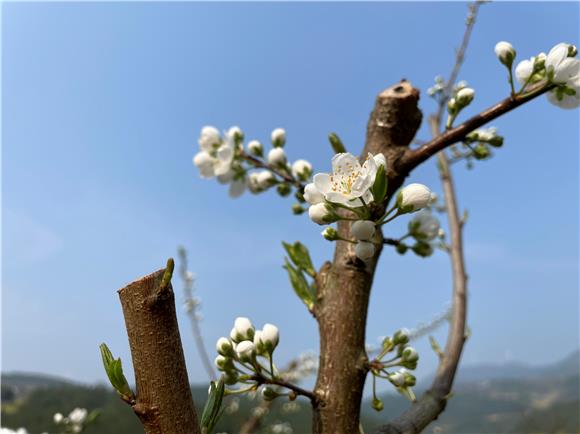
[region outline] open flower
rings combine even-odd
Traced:
[[[233,162],[235,141],[234,138],[235,132],[225,134],[223,140],[216,128],[207,126],[202,129],[198,142],[202,150],[194,156],[193,162],[200,172],[201,178],[211,178],[215,176],[219,176],[226,175],[230,170]]]
[[[332,174],[322,173],[314,175],[314,184],[320,193],[324,196],[327,201],[344,205],[350,207],[358,207],[363,205],[362,200],[368,203],[372,201],[373,197],[370,191],[374,181],[378,167],[373,155],[369,153],[365,162],[361,165],[356,157],[349,153],[339,153],[334,156],[332,160]]]
[[[580,60],[574,58],[576,49],[569,44],[561,43],[553,47],[548,54],[545,62],[546,70],[554,83],[568,85],[573,83],[578,77],[580,73]]]

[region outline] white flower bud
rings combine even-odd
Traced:
[[[218,146],[221,142],[221,138],[220,133],[218,129],[212,126],[204,126],[201,131],[200,138],[199,136],[198,142],[202,150],[209,151]]]
[[[193,163],[199,171],[202,178],[212,178],[215,174],[214,167],[214,163],[215,159],[208,153],[204,151],[199,151],[193,158]]]
[[[294,177],[304,181],[311,177],[312,171],[312,167],[311,163],[306,160],[301,159],[296,161],[292,164],[292,173]]]
[[[359,241],[355,247],[355,253],[358,258],[364,261],[366,261],[372,258],[375,252],[375,247],[373,243],[365,241]]]
[[[244,135],[241,129],[237,126],[233,126],[228,130],[227,135],[232,138],[237,142],[243,140]]]
[[[286,163],[286,155],[284,151],[281,147],[277,147],[270,150],[268,154],[268,163],[274,166],[278,166],[283,165]]]
[[[236,352],[238,359],[242,362],[250,362],[254,355],[255,347],[253,341],[245,340],[241,342],[236,346]]]
[[[406,213],[415,211],[424,208],[429,205],[431,198],[431,191],[427,186],[417,183],[413,183],[404,187],[399,193],[397,199],[397,205],[400,213]]]
[[[328,224],[333,222],[333,214],[328,210],[327,204],[321,202],[310,206],[308,212],[310,219],[314,222],[320,225]]]
[[[284,129],[282,128],[277,128],[272,131],[271,136],[271,140],[274,147],[283,147],[286,141],[286,133]]]
[[[274,325],[270,324],[265,324],[262,330],[261,337],[261,341],[264,345],[267,351],[272,352],[278,344],[279,340],[279,332],[278,328]]]
[[[508,42],[502,41],[497,43],[494,50],[496,55],[502,64],[503,64],[509,68],[511,68],[513,61],[516,56],[516,51],[512,45]]]
[[[376,230],[375,228],[375,224],[373,221],[365,220],[360,220],[353,223],[351,230],[352,234],[357,241],[366,241],[371,239],[374,235]]]
[[[410,336],[410,332],[407,328],[403,328],[394,333],[393,340],[393,341],[396,345],[401,344],[405,344],[409,342]]]
[[[258,178],[258,174],[257,172],[253,172],[248,175],[247,181],[248,187],[248,188],[251,192],[255,194],[260,192],[261,188],[259,187]]]
[[[254,335],[255,329],[251,322],[248,318],[244,317],[238,317],[235,321],[234,328],[236,332],[240,339],[238,340],[249,340],[253,339]]]
[[[280,395],[272,388],[268,386],[263,387],[263,388],[261,392],[262,398],[266,401],[271,401]]]
[[[397,387],[404,387],[405,385],[405,378],[403,373],[399,371],[396,372],[388,375],[389,381],[394,385]]]
[[[258,171],[257,179],[256,177],[258,187],[263,190],[264,190],[275,184],[276,180],[273,174],[268,170],[264,170],[259,172]]]
[[[374,155],[374,157],[373,158],[377,167],[382,165],[383,166],[384,166],[386,170],[386,160],[385,156],[381,153]]]
[[[76,408],[69,414],[68,419],[74,424],[82,424],[85,420],[88,414],[87,410],[83,408]]]
[[[263,354],[265,349],[261,339],[262,337],[262,331],[260,330],[256,330],[255,332],[253,341],[256,353],[257,354]]]
[[[402,357],[404,361],[413,362],[417,361],[419,358],[418,352],[413,348],[412,347],[408,347],[403,350]]]
[[[231,359],[226,358],[222,355],[218,355],[215,359],[214,363],[218,370],[223,371],[225,371],[229,364]]]
[[[471,88],[463,88],[457,92],[455,99],[456,99],[457,103],[461,108],[465,107],[471,103],[474,98],[475,94],[475,91]]]
[[[324,200],[324,195],[315,187],[314,183],[310,183],[305,186],[304,193],[304,198],[306,202],[312,205],[323,202]]]
[[[258,156],[262,156],[263,154],[263,147],[261,143],[257,140],[253,140],[248,143],[248,149],[251,154]]]
[[[223,337],[219,338],[216,344],[216,349],[219,354],[223,356],[227,356],[232,354],[233,350],[233,348],[232,344],[229,339],[225,338],[226,337]]]
[[[60,413],[55,413],[53,417],[53,419],[54,423],[59,424],[63,421],[64,418],[62,414]]]

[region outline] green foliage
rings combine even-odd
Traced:
[[[100,346],[101,356],[105,370],[113,388],[126,400],[130,400],[134,399],[134,395],[123,373],[121,358],[115,359],[113,358],[112,354],[106,344],[102,343]]]
[[[387,193],[388,181],[385,169],[385,166],[381,165],[378,169],[376,174],[375,181],[371,189],[375,203],[381,203],[384,199]]]
[[[213,380],[210,384],[209,395],[201,417],[201,430],[202,434],[211,434],[213,431],[222,413],[221,409],[222,401],[224,396],[225,386],[223,376],[216,384]]]
[[[297,268],[293,267],[291,263],[285,258],[285,263],[284,268],[287,270],[291,284],[295,292],[300,299],[308,308],[310,310],[313,308],[315,300],[314,292],[308,283],[305,277],[301,268]]]
[[[291,244],[283,242],[283,245],[288,255],[295,266],[305,271],[309,276],[314,277],[315,275],[315,271],[308,249],[304,245],[299,242],[295,242],[294,244]]]

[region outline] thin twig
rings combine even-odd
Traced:
[[[192,295],[193,283],[193,279],[188,270],[187,257],[187,253],[184,247],[180,246],[178,250],[180,258],[180,275],[182,279],[185,296],[186,311],[191,323],[192,330],[199,356],[206,371],[209,377],[213,381],[217,380],[217,376],[212,363],[207,352],[199,324],[199,320],[194,308],[195,302]]]
[[[304,185],[292,175],[288,173],[285,173],[272,165],[266,163],[260,159],[247,154],[243,150],[239,154],[240,158],[252,163],[254,166],[266,169],[277,175],[285,181],[295,186],[302,191],[304,190]]]

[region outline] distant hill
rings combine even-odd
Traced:
[[[523,364],[472,366],[463,367],[446,412],[424,432],[428,433],[481,434],[491,433],[536,434],[540,433],[569,434],[580,433],[579,407],[580,403],[579,351],[553,365],[534,367]],[[26,427],[31,434],[56,431],[51,416],[56,412],[68,412],[77,406],[101,410],[102,414],[97,423],[86,431],[87,434],[124,434],[143,433],[140,423],[126,404],[108,387],[83,385],[65,379],[37,374],[15,373],[2,374],[2,425],[13,428]],[[294,434],[309,434],[311,413],[307,402],[298,400],[298,408],[289,408],[284,401],[278,400],[264,421],[264,427],[259,433],[271,433],[270,424],[287,421],[292,426]],[[362,403],[363,425],[367,433],[412,405],[397,393],[389,393],[382,396],[386,409],[380,413],[373,411],[368,402]],[[260,401],[256,400],[241,399],[239,409],[234,412],[227,410],[216,431],[234,434]],[[207,386],[192,386],[192,392],[197,406],[201,408],[207,396]]]

